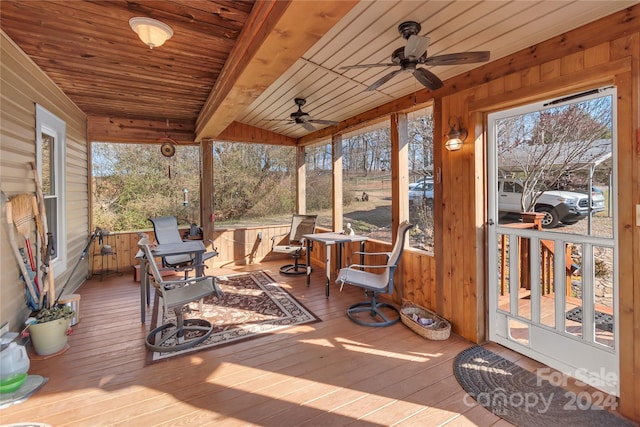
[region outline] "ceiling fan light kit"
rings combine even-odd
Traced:
[[[395,66],[400,66],[399,70],[391,71],[366,88],[367,92],[375,90],[402,72],[411,73],[422,85],[431,90],[437,90],[443,86],[443,82],[433,73],[425,68],[418,68],[418,64],[430,66],[464,64],[489,61],[490,52],[486,51],[465,52],[439,55],[431,57],[427,57],[427,51],[430,41],[429,37],[417,35],[421,30],[421,25],[414,21],[405,21],[398,26],[398,31],[407,42],[405,46],[394,50],[391,56],[391,63],[373,64],[365,64],[339,67],[343,69],[350,69]]]

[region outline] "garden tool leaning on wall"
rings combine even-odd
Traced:
[[[38,310],[41,308],[40,299],[40,294],[34,282],[36,274],[35,269],[31,269],[31,263],[23,253],[19,247],[15,235],[15,228],[13,212],[13,206],[12,201],[7,198],[4,192],[2,192],[2,198],[5,203],[5,207],[8,238],[9,236],[9,242],[19,267],[21,275],[26,287],[26,294],[27,306],[32,310]]]
[[[42,278],[46,285],[42,285],[48,289],[47,304],[50,309],[58,300],[55,294],[54,274],[50,266],[50,261],[53,249],[53,237],[52,233],[48,231],[48,225],[45,201],[37,169],[34,163],[30,162],[28,166],[32,171],[36,188],[37,207],[33,208],[38,210],[38,214],[35,215],[37,228],[39,233],[41,248],[40,247],[42,265],[41,266],[43,273]],[[40,299],[40,306],[43,306],[43,292]]]

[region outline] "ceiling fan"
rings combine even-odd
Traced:
[[[338,122],[326,120],[312,119],[308,113],[302,111],[302,106],[306,105],[306,100],[303,98],[295,98],[294,101],[297,106],[298,104],[298,110],[290,114],[290,119],[272,119],[272,121],[287,121],[288,123],[292,123],[299,124],[307,130],[312,131],[316,130],[312,123],[323,125],[329,125],[333,126],[338,124]]]
[[[416,68],[420,64],[431,66],[465,64],[488,61],[490,57],[490,51],[476,51],[447,54],[428,57],[426,53],[430,41],[429,37],[416,35],[421,31],[421,25],[413,20],[399,24],[398,29],[403,38],[407,40],[406,46],[396,49],[391,56],[391,63],[375,64],[367,64],[339,67],[343,69],[351,69],[390,66],[400,66],[400,69],[390,72],[372,84],[365,90],[370,91],[375,90],[401,72],[410,72],[422,84],[430,90],[435,90],[443,86],[442,82],[435,74],[424,68]]]

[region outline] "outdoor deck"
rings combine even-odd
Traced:
[[[415,334],[401,323],[388,328],[374,329],[356,325],[346,317],[346,308],[363,297],[359,290],[349,286],[341,293],[334,286],[330,299],[324,298],[323,269],[314,268],[311,287],[306,286],[305,276],[286,277],[277,273],[281,261],[245,266],[238,270],[265,270],[277,280],[290,286],[289,291],[323,321],[232,345],[147,365],[144,339],[150,324],[140,324],[139,284],[133,281],[133,273],[90,280],[80,288],[80,320],[70,338],[69,351],[47,360],[32,359],[30,373],[48,377],[48,382],[26,401],[0,411],[0,423],[35,422],[57,426],[137,425],[196,425],[326,426],[343,425],[469,425],[510,425],[478,405],[471,405],[453,375],[452,362],[456,355],[473,344],[454,334],[446,341],[429,341]],[[534,369],[542,365],[494,344],[488,344],[488,348],[527,368]],[[232,270],[209,269],[208,274],[221,274]],[[152,318],[149,306],[146,319]]]

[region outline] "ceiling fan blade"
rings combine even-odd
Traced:
[[[309,131],[314,131],[316,130],[314,126],[313,126],[309,123],[305,121],[299,123],[302,127]]]
[[[307,122],[315,123],[323,125],[329,125],[333,126],[338,124],[338,122],[334,121],[325,120],[315,119],[311,119]]]
[[[426,87],[431,90],[435,90],[440,88],[443,86],[443,82],[433,73],[423,68],[418,68],[412,73],[418,81]]]
[[[361,64],[361,65],[343,66],[338,68],[343,69],[350,69],[369,68],[373,67],[392,66],[396,66],[399,64],[389,63],[384,63],[382,64]]]
[[[411,35],[408,40],[406,45],[404,49],[404,58],[420,58],[426,52],[430,42],[430,38],[425,36]]]
[[[381,78],[366,89],[366,91],[371,91],[375,90],[398,74],[402,72],[402,70],[400,69],[389,73]]]
[[[420,61],[424,64],[433,66],[438,65],[448,65],[465,64],[490,61],[490,51],[474,51],[472,52],[466,52],[447,54],[428,57],[423,61]]]

